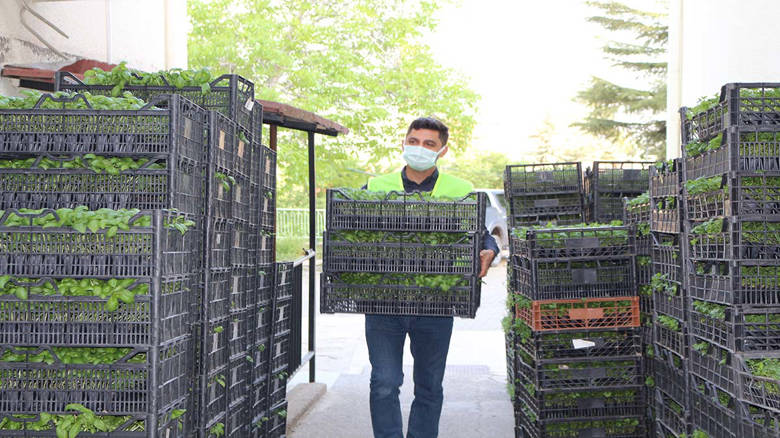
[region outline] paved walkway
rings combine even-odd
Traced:
[[[506,264],[502,264],[490,270],[482,289],[482,303],[475,320],[456,319],[444,382],[445,401],[440,426],[440,438],[513,438],[513,412],[506,390],[506,368],[503,333],[500,322],[505,313],[506,279]],[[328,391],[288,434],[289,438],[368,438],[372,437],[369,413],[369,390],[370,368],[364,334],[364,317],[360,315],[318,315],[317,381],[327,383]],[[406,422],[413,397],[412,362],[407,340],[404,361],[405,382],[401,390],[401,407]],[[291,387],[308,376],[301,371],[291,383]]]

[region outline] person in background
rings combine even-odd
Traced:
[[[370,410],[374,438],[403,438],[399,393],[404,377],[402,370],[403,348],[408,333],[410,341],[410,348],[413,358],[414,399],[409,417],[407,438],[437,438],[443,399],[443,389],[442,385],[453,325],[453,317],[423,316],[395,316],[367,314],[365,318],[365,331],[371,365],[370,394]],[[407,165],[400,171],[372,178],[364,188],[373,191],[432,192],[433,196],[461,198],[473,191],[473,186],[470,182],[438,171],[436,161],[447,154],[448,127],[440,121],[432,118],[417,118],[409,126],[402,148],[402,156]],[[478,277],[483,278],[498,250],[496,242],[485,228],[484,244],[480,254],[481,271]]]

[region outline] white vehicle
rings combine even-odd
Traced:
[[[509,242],[507,220],[507,208],[503,189],[475,189],[475,191],[487,193],[488,202],[486,208],[485,226],[493,237],[502,253],[494,259],[493,266],[499,264],[504,254],[504,250],[508,250]]]

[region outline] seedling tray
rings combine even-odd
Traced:
[[[533,164],[527,165],[511,165],[507,166],[504,173],[505,193],[508,198],[530,194],[544,193],[548,194],[574,192],[582,193],[582,171],[580,162],[569,162],[567,163]]]
[[[618,297],[637,295],[635,265],[633,257],[622,257],[599,259],[587,258],[557,261],[541,261],[531,260],[517,256],[512,256],[510,261],[513,281],[512,290],[525,296],[532,300],[549,300]]]
[[[256,126],[257,117],[253,117],[253,112],[262,112],[262,106],[254,100],[254,87],[253,83],[238,75],[226,74],[217,78],[210,83],[210,91],[204,94],[201,87],[186,87],[178,88],[172,85],[158,86],[136,85],[127,85],[122,88],[122,92],[129,91],[135,96],[149,102],[160,94],[176,94],[181,95],[203,108],[216,111],[236,122],[249,132],[256,132],[260,135],[261,126]],[[64,91],[89,92],[95,95],[105,95],[110,96],[114,87],[110,85],[88,85],[84,83],[69,72],[57,72],[55,78],[56,91]]]
[[[523,438],[583,438],[588,437],[597,438],[645,438],[647,435],[644,416],[632,417],[597,417],[584,420],[576,420],[572,421],[560,420],[543,423],[536,421],[521,412],[516,412],[516,436]]]
[[[581,208],[573,214],[544,214],[521,216],[523,215],[512,215],[511,212],[508,216],[509,222],[511,228],[526,226],[542,225],[553,224],[561,226],[578,224],[583,222],[584,218],[582,209]]]
[[[736,374],[734,366],[734,353],[708,342],[708,345],[706,349],[701,348],[706,340],[693,336],[691,340],[693,343],[691,350],[690,369],[691,374],[696,376],[710,383],[719,389],[729,394],[736,395]]]
[[[636,230],[631,226],[599,227],[521,228],[512,230],[511,241],[511,253],[534,260],[549,259],[594,258],[616,258],[622,256],[632,256],[636,255],[635,238]]]
[[[657,422],[661,424],[666,429],[673,432],[675,436],[680,437],[688,432],[690,424],[690,407],[686,404],[681,404],[670,398],[660,391],[656,391],[655,408]]]
[[[780,438],[780,413],[749,404],[737,401],[737,411],[739,426],[738,430],[741,438]]]
[[[652,360],[655,373],[654,378],[656,390],[661,392],[666,397],[670,398],[683,406],[687,406],[688,394],[688,374],[686,368],[688,364],[686,360],[677,358],[670,352],[655,347],[656,355]]]
[[[678,321],[680,327],[680,331],[675,331],[668,328],[660,323],[658,319],[659,315],[656,311],[654,318],[655,328],[655,340],[656,344],[673,352],[682,358],[688,358],[689,356],[688,348],[687,329],[684,321]]]
[[[644,223],[649,223],[650,219],[650,206],[649,202],[635,205],[628,205],[627,202],[632,198],[624,197],[623,200],[624,209],[623,221],[625,225],[636,225]]]
[[[535,217],[563,217],[564,220],[568,216],[581,216],[583,211],[583,202],[582,195],[578,192],[555,194],[517,195],[508,198],[509,212],[510,216],[524,220],[529,220]]]
[[[756,375],[750,370],[747,361],[753,359],[758,359],[779,358],[777,353],[762,353],[758,355],[737,355],[736,360],[736,371],[738,379],[737,384],[737,396],[740,400],[762,408],[770,410],[777,413],[780,412],[780,380]]]
[[[683,155],[685,159],[685,180],[692,180],[702,177],[719,176],[726,173],[749,174],[780,171],[780,132],[776,126],[761,128],[730,128],[723,131],[719,147],[691,157],[683,146]]]
[[[633,328],[627,329],[595,329],[575,332],[533,333],[525,338],[521,335],[517,335],[518,341],[516,348],[521,350],[540,364],[553,359],[628,356],[641,353],[641,345],[638,329]],[[580,341],[592,342],[594,346],[578,348]]]
[[[682,272],[683,259],[681,254],[680,237],[677,235],[658,233],[652,233],[652,251],[651,262],[653,275],[659,274],[663,276],[665,280],[681,285],[683,277]]]
[[[689,278],[688,285],[690,296],[696,299],[730,305],[780,306],[780,261],[768,261],[736,261],[716,263],[696,263],[688,261],[689,265],[687,270]]]
[[[582,299],[578,300],[540,300],[530,302],[528,306],[517,305],[516,316],[535,331],[584,330],[607,328],[622,328],[639,327],[639,299],[636,295],[631,297]]]
[[[542,392],[566,390],[580,390],[612,388],[618,389],[628,387],[644,385],[642,374],[641,357],[634,355],[621,357],[562,359],[547,361],[543,363],[536,362],[528,356],[518,354],[516,362],[516,376],[524,382],[534,385],[537,392]]]
[[[690,258],[694,260],[711,261],[749,260],[775,261],[780,258],[780,216],[771,216],[758,220],[752,220],[735,217],[728,217],[722,220],[721,230],[707,234],[693,234],[692,231],[695,224],[686,224],[687,238],[690,250]]]
[[[469,318],[474,318],[480,302],[481,281],[472,276],[462,276],[462,285],[455,286],[446,291],[415,285],[414,275],[378,274],[377,283],[360,282],[356,283],[348,282],[343,274],[333,274],[323,273],[321,277],[321,312],[326,313],[357,313],[420,316],[455,316]]]
[[[623,199],[627,196],[632,198],[641,194],[641,192],[615,193],[606,192],[594,192],[587,194],[585,211],[586,215],[586,222],[593,223],[608,223],[615,220],[623,220]]]
[[[324,236],[324,272],[344,272],[407,273],[414,274],[446,274],[477,275],[480,270],[479,252],[482,248],[482,233],[471,233],[435,243],[438,239],[432,235],[388,233],[375,233],[365,242],[357,241],[361,236],[347,236],[345,232],[326,232]]]
[[[603,192],[622,193],[641,193],[647,191],[649,178],[648,169],[655,163],[651,162],[619,161],[594,161],[592,172],[590,169],[586,170],[585,183],[585,191],[588,193]]]
[[[718,319],[698,311],[692,306],[690,310],[690,325],[691,333],[709,342],[729,351],[754,352],[770,352],[780,350],[780,307],[771,307],[733,306],[725,310],[724,319]]]
[[[738,438],[741,436],[737,434],[737,415],[734,409],[735,399],[728,397],[720,397],[713,387],[705,389],[706,394],[699,391],[698,386],[705,383],[692,383],[691,400],[691,421],[693,430],[700,430],[706,433],[709,437],[716,438]],[[724,406],[721,401],[728,401],[728,406]]]
[[[485,193],[472,193],[456,201],[429,200],[421,193],[410,193],[390,192],[382,195],[359,191],[338,189],[328,189],[327,194],[327,227],[328,231],[345,230],[415,232],[482,232],[485,228],[485,208],[487,200]]]
[[[685,191],[687,216],[688,219],[702,221],[718,216],[738,216],[744,219],[752,218],[758,220],[767,217],[780,215],[780,173],[776,172],[772,174],[754,174],[738,175],[734,173],[723,175],[720,179],[720,184],[717,190],[701,193],[691,194]]]
[[[525,414],[534,416],[540,424],[562,421],[585,421],[596,418],[641,416],[645,414],[645,395],[641,387],[616,391],[610,390],[593,390],[564,393],[537,393],[533,391],[529,392],[523,385],[518,384],[516,391],[518,398],[515,404],[515,411],[521,411]]]

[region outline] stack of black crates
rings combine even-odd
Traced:
[[[585,208],[585,220],[590,223],[608,223],[614,220],[623,220],[623,198],[632,198],[640,195],[648,190],[649,167],[654,163],[650,162],[618,161],[594,161],[592,169],[588,168],[585,173],[584,184]]]
[[[515,436],[519,438],[539,438],[565,436],[645,437],[647,416],[642,365],[639,301],[637,294],[635,265],[636,247],[634,227],[628,226],[583,228],[560,225],[555,228],[522,228],[516,223],[510,242],[510,262],[508,266],[508,305],[510,314],[505,321],[509,388],[515,407]],[[538,167],[544,176],[536,175],[530,166],[508,166],[505,175],[509,203],[518,192],[509,189],[554,181],[577,187],[581,182],[578,166],[571,177],[550,172],[558,165],[545,165]],[[545,225],[524,219],[522,225]],[[554,194],[555,189],[545,188],[548,194]]]
[[[213,82],[206,94],[199,87],[127,86],[123,89],[150,102],[144,109],[131,111],[46,109],[0,110],[0,160],[49,159],[65,162],[84,158],[85,154],[149,160],[147,165],[113,175],[86,170],[33,165],[30,169],[3,169],[0,173],[0,240],[0,278],[8,274],[11,283],[28,291],[25,296],[0,295],[4,315],[0,324],[0,357],[0,373],[4,373],[0,415],[4,420],[3,436],[30,436],[29,428],[54,427],[58,420],[44,421],[51,415],[73,414],[77,403],[109,421],[124,420],[111,427],[124,437],[209,437],[284,436],[284,395],[275,406],[269,402],[272,377],[269,367],[283,345],[283,314],[275,283],[273,234],[275,226],[275,153],[261,144],[262,108],[255,104],[253,84],[237,75],[224,75]],[[32,215],[27,226],[7,226],[15,208],[43,208],[42,217],[55,208],[140,209],[129,230],[86,232],[33,226]],[[129,288],[148,287],[148,291],[116,304],[105,298],[41,294],[40,285],[52,285],[56,291],[72,280],[116,283],[112,280],[135,280]],[[76,348],[89,348],[92,354],[107,351],[124,353],[111,362],[88,365],[62,359]],[[109,95],[113,87],[85,85],[65,73],[55,79],[59,90]],[[195,225],[183,230],[173,226],[185,220]],[[83,430],[78,436],[104,436]],[[53,430],[34,436],[57,436]],[[24,423],[17,431],[11,423]],[[41,355],[53,360],[39,362]]]
[[[641,339],[644,358],[643,365],[646,385],[648,389],[645,393],[649,420],[647,424],[649,436],[655,436],[655,423],[654,406],[655,394],[652,388],[654,384],[654,363],[652,359],[654,352],[653,295],[651,285],[652,269],[651,258],[650,205],[649,191],[635,198],[624,198],[624,225],[633,226],[636,231],[636,283],[639,294]]]
[[[475,317],[481,298],[480,262],[479,253],[483,244],[485,224],[486,193],[474,192],[457,201],[433,198],[421,193],[378,193],[347,189],[332,189],[327,192],[326,231],[324,235],[324,261],[321,279],[321,312],[326,313],[365,313],[370,314]]]
[[[654,349],[646,352],[653,362],[656,424],[658,436],[672,436],[681,437],[688,433],[691,411],[689,388],[689,329],[687,315],[687,290],[682,269],[684,257],[681,228],[682,208],[681,189],[682,173],[680,160],[672,160],[655,165],[650,170],[650,215],[652,274],[650,290],[653,298]]]
[[[777,370],[780,359],[780,207],[780,84],[727,84],[722,88],[719,101],[709,108],[696,112],[682,108],[683,144],[684,248],[686,252],[684,270],[687,280],[690,341],[690,399],[692,432],[715,438],[780,437],[780,382]]]

